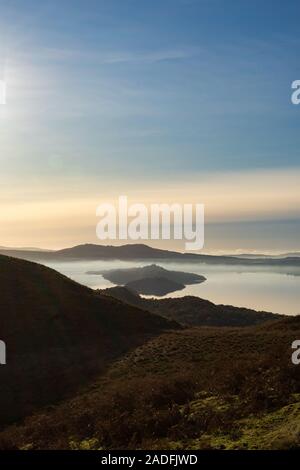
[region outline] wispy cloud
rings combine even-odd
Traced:
[[[166,61],[183,60],[196,56],[199,50],[194,47],[178,47],[172,48],[134,51],[130,50],[100,50],[90,51],[78,49],[56,48],[39,47],[35,48],[31,48],[30,53],[23,51],[15,51],[15,60],[29,60],[32,62],[40,61],[47,62],[63,62],[70,61],[93,62],[97,64],[146,63],[154,63]]]
[[[137,53],[127,52],[113,52],[107,53],[104,59],[105,63],[153,63],[166,61],[187,59],[196,55],[196,50],[192,48],[188,49],[179,49],[162,50],[146,52]]]

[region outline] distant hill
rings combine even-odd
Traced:
[[[242,265],[259,266],[300,266],[300,257],[296,256],[280,258],[244,258],[233,256],[217,256],[192,253],[183,253],[172,251],[153,248],[143,244],[130,244],[119,246],[107,246],[91,244],[85,244],[70,248],[49,252],[13,250],[0,250],[1,253],[18,258],[35,261],[61,261],[66,260],[70,261],[81,260],[105,260],[109,259],[122,260],[168,260],[181,262],[195,262],[213,264]]]
[[[241,258],[261,258],[274,259],[291,258],[300,257],[300,252],[291,252],[289,253],[285,253],[274,255],[276,254],[258,254],[252,253],[234,254],[228,256],[231,256]]]
[[[82,286],[53,270],[37,264],[0,255],[0,339],[6,343],[7,353],[7,364],[0,367],[0,423],[16,419],[30,413],[38,406],[50,403],[65,396],[77,387],[85,384],[95,373],[99,373],[113,359],[142,343],[151,337],[171,328],[180,328],[177,324],[129,305],[107,296],[99,295],[89,288]]]
[[[300,257],[300,252],[292,252],[288,253],[285,253],[281,255],[279,255],[277,256],[284,257]]]
[[[7,251],[22,251],[39,252],[52,252],[53,250],[46,249],[33,247],[10,247],[0,246],[0,250]]]
[[[148,311],[173,320],[185,326],[219,326],[242,327],[261,324],[270,321],[278,320],[285,317],[280,315],[268,312],[261,312],[249,309],[225,305],[217,305],[207,300],[192,296],[186,296],[177,298],[159,299],[145,299],[141,297],[134,291],[125,287],[117,287],[119,286],[97,291],[103,294],[108,295]]]

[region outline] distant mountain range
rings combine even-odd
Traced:
[[[265,258],[278,259],[290,257],[300,257],[300,252],[291,252],[287,253],[285,253],[274,255],[276,254],[268,254],[258,253],[260,254],[252,253],[234,254],[228,255],[240,258]]]
[[[183,253],[172,251],[153,248],[144,244],[128,244],[120,246],[107,246],[91,244],[84,244],[60,250],[52,251],[48,251],[9,249],[0,249],[0,253],[18,258],[35,261],[55,261],[102,260],[106,260],[110,259],[121,260],[169,260],[179,262],[195,262],[211,264],[243,265],[264,266],[262,265],[279,266],[300,266],[300,256],[289,256],[272,258],[268,256],[260,257],[255,257],[227,256],[219,256],[191,253]]]

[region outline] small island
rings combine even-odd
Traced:
[[[185,285],[166,278],[146,278],[132,281],[126,284],[125,287],[139,294],[146,295],[164,296],[169,293],[184,289]]]
[[[87,274],[97,274],[101,275],[106,279],[115,284],[125,286],[140,294],[149,295],[163,296],[169,293],[184,289],[187,285],[201,283],[207,279],[204,276],[197,274],[178,271],[171,271],[154,264],[137,268],[120,269],[100,271],[88,271]]]

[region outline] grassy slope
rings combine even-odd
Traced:
[[[94,291],[78,284],[50,269],[40,265],[0,255],[0,328],[1,340],[5,341],[7,350],[7,364],[0,367],[0,424],[29,414],[37,406],[54,402],[86,382],[93,376],[122,354],[167,329],[176,326],[162,318],[148,313],[110,298],[96,295]]]
[[[300,317],[248,328],[220,328],[204,327],[166,333],[149,341],[117,361],[94,385],[75,398],[26,420],[22,426],[9,428],[0,437],[1,447],[36,448],[154,448],[293,448],[300,445],[299,425],[300,413],[300,368],[291,364],[291,342],[300,336]]]

